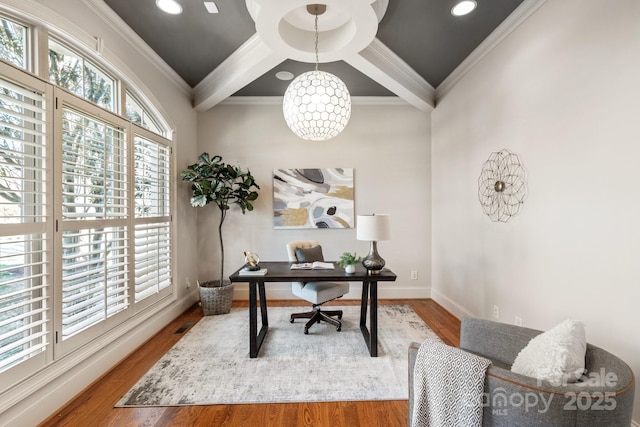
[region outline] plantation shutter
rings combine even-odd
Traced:
[[[50,283],[49,278],[50,271],[49,244],[46,221],[50,200],[45,197],[46,183],[50,173],[46,139],[47,104],[44,86],[39,91],[0,76],[0,372],[43,354],[49,344]]]
[[[134,139],[135,202],[135,303],[139,302],[170,287],[171,283],[171,249],[170,202],[171,152],[170,148],[149,138],[136,135]]]
[[[126,133],[123,128],[65,105],[62,109],[62,159],[61,163],[62,203],[62,340],[66,339],[126,309],[129,303],[128,276],[128,233],[127,218],[128,207],[127,148]]]

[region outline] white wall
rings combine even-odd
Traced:
[[[433,209],[433,297],[459,316],[469,315],[492,319],[492,305],[499,305],[501,322],[513,323],[516,316],[521,316],[525,326],[546,330],[567,317],[584,321],[589,341],[618,355],[640,375],[640,309],[640,273],[637,267],[640,250],[640,187],[640,127],[640,78],[640,3],[636,0],[549,0],[442,97],[432,115]],[[483,214],[477,198],[477,180],[483,163],[491,153],[504,148],[518,154],[528,171],[528,195],[519,216],[508,223],[493,223]],[[640,384],[636,384],[635,421],[640,420]]]
[[[87,53],[94,55],[96,62],[110,64],[123,76],[128,77],[144,98],[157,106],[175,132],[174,147],[177,168],[181,168],[196,154],[196,113],[191,107],[191,89],[160,61],[150,48],[136,44],[137,36],[127,29],[122,29],[108,19],[112,14],[100,0],[3,0],[0,9],[31,24],[35,23],[65,40],[84,47]],[[188,289],[184,286],[185,278],[197,269],[194,243],[197,235],[195,224],[196,215],[188,204],[189,193],[178,184],[174,216],[177,239],[173,248],[176,259],[173,275],[177,288],[174,298],[160,311],[147,310],[137,319],[146,318],[146,322],[140,325],[133,321],[128,321],[100,339],[49,366],[11,389],[0,392],[3,402],[0,406],[0,425],[32,426],[47,417],[152,336],[173,318],[182,312],[197,299],[194,288]],[[102,39],[104,48],[101,54],[96,53],[94,36]]]
[[[244,250],[256,251],[262,260],[287,261],[286,243],[298,239],[318,239],[323,246],[325,258],[335,260],[345,251],[366,255],[369,243],[356,240],[354,229],[275,230],[273,226],[272,175],[274,168],[354,167],[356,214],[387,213],[391,215],[392,240],[379,242],[378,251],[398,277],[395,283],[380,285],[379,296],[389,298],[428,297],[430,276],[430,115],[405,104],[385,105],[364,105],[354,101],[351,119],[346,129],[334,139],[324,142],[304,141],[293,134],[285,124],[280,99],[259,105],[222,104],[198,116],[198,150],[222,155],[224,161],[250,169],[261,188],[255,211],[243,216],[237,207],[228,215],[224,226],[225,248],[225,276],[242,266]],[[216,279],[218,270],[217,227],[219,212],[213,204],[198,210],[198,229],[201,236],[211,236],[199,239],[198,251],[207,262],[200,263],[199,280]],[[292,298],[289,284],[268,286],[268,297]],[[236,286],[236,298],[247,298],[246,284]],[[347,298],[360,298],[359,286],[353,285]],[[410,281],[410,270],[419,271],[419,281]]]

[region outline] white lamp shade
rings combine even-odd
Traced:
[[[390,215],[384,214],[375,214],[371,215],[357,215],[357,240],[373,241],[390,240]]]
[[[284,95],[283,106],[283,111],[286,122],[289,127],[295,134],[304,139],[318,141],[331,139],[340,133],[348,123],[351,111],[351,104],[350,95],[346,86],[338,77],[323,71],[309,71],[299,76],[290,83]]]

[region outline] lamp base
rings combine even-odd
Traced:
[[[377,241],[371,241],[370,251],[368,255],[363,259],[362,264],[369,273],[370,274],[378,274],[382,270],[385,265],[385,260],[378,254],[377,249]]]

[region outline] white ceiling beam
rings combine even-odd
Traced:
[[[379,40],[375,38],[369,46],[357,54],[344,58],[344,61],[400,97],[410,104],[423,111],[431,111],[435,106],[435,89],[423,78],[396,54]]]
[[[200,112],[206,111],[224,100],[282,62],[287,58],[272,51],[262,40],[258,34],[255,34],[217,67],[194,88],[194,94],[193,107]]]

